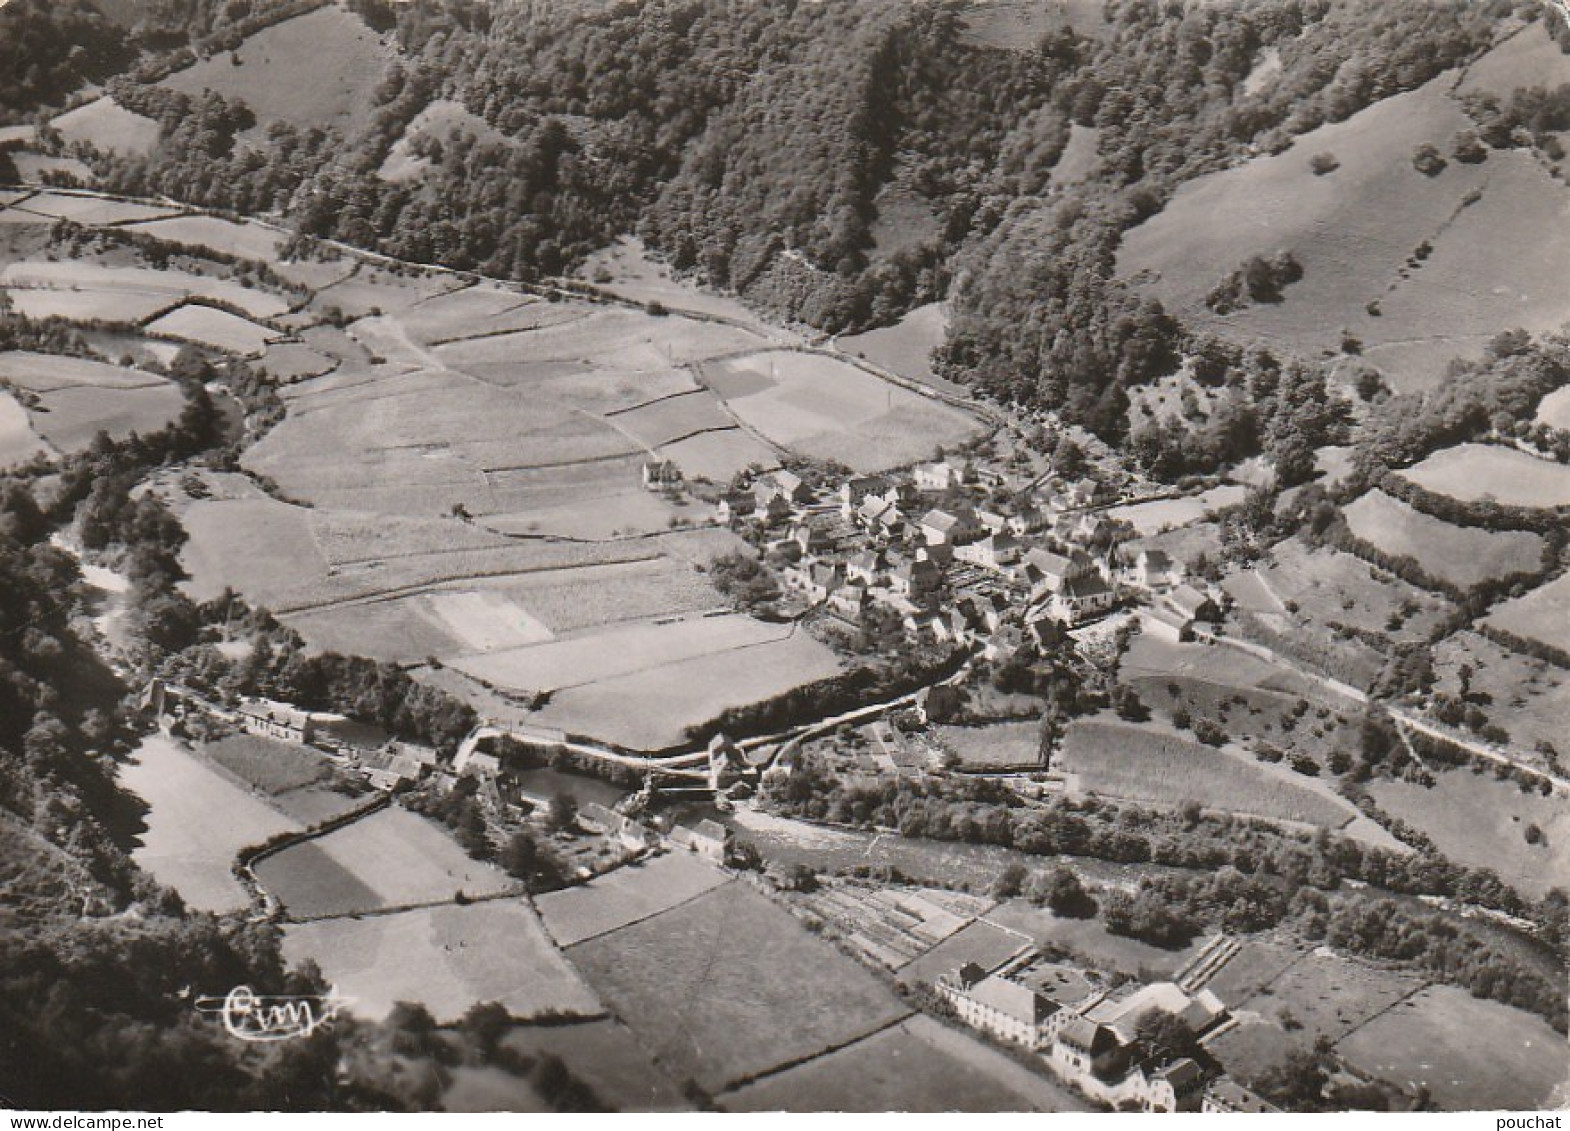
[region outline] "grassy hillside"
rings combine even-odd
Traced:
[[[346,137],[356,136],[368,124],[373,106],[373,93],[392,54],[356,15],[338,6],[328,6],[269,27],[248,38],[236,51],[216,54],[166,78],[160,86],[196,97],[209,88],[228,98],[244,101],[258,118],[254,137],[261,139],[269,122],[282,121],[301,127],[335,127]]]

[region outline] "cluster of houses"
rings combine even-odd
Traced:
[[[1207,1070],[1191,1057],[1162,1058],[1143,1047],[1139,1031],[1141,1021],[1155,1011],[1179,1017],[1201,1039],[1231,1023],[1224,1005],[1208,990],[1188,988],[1176,981],[1109,988],[1074,967],[1026,955],[990,972],[971,962],[939,980],[934,988],[963,1022],[998,1039],[1017,1044],[1041,1055],[1054,1072],[1090,1097],[1116,1109],[1152,1112],[1271,1112],[1278,1109],[1228,1077]]]
[[[1134,530],[1102,513],[1117,494],[1101,480],[1019,482],[997,465],[956,456],[914,467],[908,476],[851,476],[834,488],[815,488],[799,474],[783,469],[757,476],[749,490],[722,498],[716,512],[721,521],[758,528],[770,560],[780,564],[784,587],[849,626],[858,626],[879,606],[896,614],[907,634],[984,647],[989,655],[1003,655],[1049,622],[1072,627],[1098,619],[1132,596],[1142,599],[1142,615],[1164,634],[1181,636],[1215,612],[1214,601],[1187,581],[1183,567],[1161,550],[1129,547]]]

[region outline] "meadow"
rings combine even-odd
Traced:
[[[300,829],[300,825],[242,788],[197,755],[162,735],[146,737],[119,770],[118,783],[147,802],[146,827],[132,853],[133,859],[160,882],[174,888],[192,909],[221,913],[244,910],[252,904],[248,893],[231,871],[240,850],[260,843],[275,835]]]
[[[1110,934],[1099,918],[1076,918],[1055,915],[1050,909],[1035,906],[1025,900],[1015,899],[1002,902],[985,916],[985,921],[1025,935],[1037,945],[1062,948],[1098,969],[1121,972],[1130,976],[1154,980],[1172,977],[1199,949],[1204,940],[1198,938],[1186,947],[1175,949],[1160,948],[1136,939]]]
[[[659,915],[570,948],[567,954],[609,1006],[620,1016],[674,1078],[692,1077],[711,1094],[882,1028],[910,1013],[874,976],[809,933],[786,912],[747,885],[734,882]]]
[[[308,826],[336,817],[364,802],[365,784],[344,781],[327,757],[313,748],[247,734],[234,734],[202,746],[202,754],[269,798],[272,804],[290,817]]]
[[[628,864],[576,886],[538,896],[535,902],[547,930],[560,946],[570,946],[654,916],[733,880],[724,870],[685,854],[668,853]]]
[[[1355,814],[1332,794],[1320,793],[1277,776],[1241,757],[1171,734],[1115,722],[1080,720],[1072,724],[1065,735],[1059,757],[1063,769],[1072,775],[1077,790],[1149,803],[1172,805],[1193,801],[1210,808],[1336,828],[1346,825]]]
[[[966,769],[1041,769],[1044,760],[1041,752],[1040,724],[1035,721],[999,723],[976,727],[941,726],[934,731],[942,743],[957,754],[961,766]]]
[[[1542,569],[1543,539],[1537,534],[1518,531],[1495,531],[1457,526],[1421,512],[1375,489],[1344,508],[1343,512],[1351,533],[1391,557],[1411,557],[1427,575],[1464,590],[1503,577],[1537,573]]]
[[[659,1112],[691,1110],[691,1104],[668,1077],[661,1073],[628,1029],[618,1021],[608,1019],[571,1024],[543,1024],[531,1026],[513,1026],[501,1040],[504,1046],[529,1057],[547,1052],[561,1057],[575,1076],[587,1083],[604,1102],[623,1111]]]
[[[1111,520],[1129,522],[1139,536],[1147,536],[1200,521],[1212,512],[1243,502],[1247,495],[1247,489],[1235,483],[1216,487],[1197,495],[1126,505],[1109,509],[1106,513]]]
[[[1402,473],[1407,479],[1428,490],[1467,502],[1490,500],[1504,505],[1537,508],[1570,506],[1570,467],[1531,456],[1517,450],[1498,446],[1467,443],[1439,451]]]
[[[1518,598],[1496,607],[1486,619],[1485,624],[1516,636],[1537,641],[1564,652],[1570,652],[1570,605],[1570,574],[1562,576]]]
[[[102,306],[94,317],[110,321],[139,321],[138,312],[158,300],[153,310],[165,310],[178,304],[181,299],[196,296],[224,303],[258,318],[272,318],[285,312],[290,304],[274,293],[225,278],[172,269],[104,264],[80,259],[56,261],[25,260],[9,263],[0,272],[0,283],[15,296],[27,296],[26,300],[45,314],[55,309],[64,317],[80,301],[75,295],[93,295]],[[51,301],[59,305],[53,309],[46,305]]]
[[[205,306],[184,305],[148,324],[145,329],[150,333],[208,346],[244,357],[255,357],[261,355],[269,342],[280,336],[276,331],[225,311]]]
[[[255,869],[264,886],[283,903],[292,918],[350,914],[381,908],[450,901],[460,890],[470,897],[500,893],[512,887],[514,882],[497,868],[471,860],[444,830],[422,817],[395,806],[373,814],[322,836],[286,849],[261,861]]]
[[[25,463],[39,455],[50,456],[53,450],[35,433],[27,411],[10,393],[0,390],[0,467],[10,467]]]
[[[931,354],[945,339],[948,320],[946,308],[943,303],[932,303],[914,309],[893,325],[835,339],[838,348],[906,378],[927,384],[946,392],[964,394],[964,388],[935,375],[931,363]]]
[[[1432,787],[1382,780],[1371,782],[1368,790],[1383,809],[1430,836],[1441,854],[1470,867],[1493,869],[1504,881],[1531,898],[1540,898],[1555,886],[1570,891],[1570,815],[1561,796],[1544,797],[1534,790],[1524,791],[1514,780],[1499,781],[1492,772],[1474,773],[1469,767],[1439,772]],[[1538,829],[1536,844],[1528,841],[1528,828]]]
[[[469,1007],[479,1002],[498,1001],[512,1016],[525,1020],[548,1014],[596,1015],[602,1012],[597,998],[544,934],[537,916],[524,899],[502,899],[463,905],[432,907],[390,914],[289,924],[284,929],[283,955],[294,964],[313,959],[336,989],[350,1000],[349,1011],[372,1021],[386,1016],[397,1001],[420,1002],[440,1023],[455,1023]]]
[[[176,215],[176,209],[157,205],[151,205],[88,194],[44,190],[32,194],[16,206],[27,212],[58,219],[68,219],[86,226],[114,225],[161,218]]]
[[[453,133],[472,137],[475,144],[499,144],[508,140],[505,136],[465,108],[462,103],[449,99],[435,99],[415,116],[392,146],[378,171],[382,178],[394,183],[403,183],[419,179],[430,167],[430,160],[415,155],[413,149],[416,139],[431,138],[445,144]]]
[[[67,143],[84,142],[104,152],[128,155],[142,155],[151,151],[158,143],[160,128],[158,121],[127,110],[112,98],[105,95],[51,119],[50,125]]]
[[[278,261],[278,253],[287,236],[277,231],[253,221],[237,222],[200,214],[184,214],[174,217],[146,221],[127,226],[129,230],[152,236],[163,241],[247,260],[253,260],[271,264]]]
[[[1570,1047],[1541,1018],[1495,1001],[1481,1000],[1454,986],[1434,985],[1370,1021],[1341,1041],[1336,1052],[1361,1069],[1390,1080],[1424,1086],[1439,1111],[1550,1109],[1562,1101],[1564,1084],[1570,1077]]]
[[[1570,428],[1570,386],[1566,386],[1547,394],[1539,404],[1533,421],[1555,428],[1564,429]]]
[[[1485,710],[1490,722],[1505,729],[1518,756],[1530,763],[1535,757],[1542,766],[1540,755],[1533,753],[1541,742],[1563,747],[1563,737],[1570,732],[1570,680],[1566,680],[1562,669],[1541,659],[1504,648],[1474,631],[1455,633],[1434,646],[1433,655],[1437,691],[1460,694],[1459,670],[1463,664],[1471,669],[1469,688],[1489,698]],[[1543,624],[1557,623],[1550,615],[1541,617]],[[1530,627],[1535,618],[1523,618],[1523,627]]]

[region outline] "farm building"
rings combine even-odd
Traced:
[[[940,979],[937,987],[939,994],[953,1005],[961,1020],[975,1028],[1034,1050],[1046,1049],[1057,1032],[1073,1015],[1044,995],[1001,974],[989,975],[974,963],[968,963],[949,978]]]
[[[1226,1114],[1231,1113],[1272,1114],[1279,1113],[1280,1109],[1226,1076],[1220,1076],[1204,1089],[1200,1110],[1206,1113]]]
[[[913,561],[903,562],[890,571],[889,580],[890,587],[895,594],[916,601],[922,600],[936,591],[942,580],[942,571],[935,563],[927,559],[918,559]]]
[[[1115,602],[1115,592],[1098,574],[1092,573],[1068,580],[1052,595],[1049,607],[1052,618],[1066,624],[1077,625],[1099,614],[1110,610]]]
[[[643,486],[648,490],[656,491],[678,487],[682,483],[683,477],[681,470],[675,463],[669,460],[650,460],[643,463],[641,473]]]
[[[974,516],[966,512],[954,513],[935,508],[926,513],[919,521],[919,529],[925,542],[931,545],[957,545],[974,540],[980,536],[982,528]]]
[[[672,828],[669,835],[672,845],[703,857],[716,864],[723,864],[728,857],[735,835],[728,829],[711,819],[705,819],[691,829],[679,825]]]
[[[314,722],[310,714],[271,700],[246,700],[238,709],[237,716],[241,726],[248,733],[287,742],[308,743],[314,736]]]
[[[1076,1016],[1059,1030],[1051,1047],[1050,1063],[1069,1080],[1082,1081],[1088,1076],[1106,1080],[1118,1074],[1127,1065],[1128,1051],[1107,1026]]]
[[[1094,562],[1084,551],[1076,549],[1067,556],[1039,548],[1034,548],[1025,553],[1022,564],[1025,578],[1031,585],[1031,601],[1039,600],[1043,596],[1054,593],[1070,580],[1086,576],[1094,572],[1096,568]]]

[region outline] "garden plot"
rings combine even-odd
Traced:
[[[1412,558],[1427,575],[1463,589],[1501,578],[1540,572],[1545,542],[1538,534],[1518,531],[1495,531],[1456,526],[1421,512],[1375,489],[1343,509],[1350,533],[1394,558]]]
[[[160,734],[145,738],[118,772],[119,784],[147,802],[146,827],[131,857],[161,882],[175,888],[192,909],[222,913],[249,908],[252,899],[231,871],[240,849],[261,844],[275,835],[298,830],[300,825],[255,797],[190,751]]]
[[[446,832],[421,816],[395,806],[355,821],[324,836],[294,845],[260,862],[255,869],[264,886],[281,901],[293,919],[452,901],[459,891],[470,897],[498,894],[513,888],[515,882],[497,868],[471,860]]]
[[[1553,886],[1570,891],[1570,812],[1561,796],[1545,797],[1510,780],[1500,781],[1491,773],[1476,774],[1466,767],[1437,773],[1433,787],[1377,779],[1368,785],[1369,792],[1384,810],[1430,836],[1443,856],[1470,867],[1490,869],[1529,898],[1541,898]]]
[[[284,929],[283,955],[293,965],[313,959],[329,982],[348,1000],[351,1014],[376,1021],[386,1016],[399,1001],[423,1004],[441,1024],[454,1023],[475,1003],[498,1001],[513,1017],[526,1020],[547,1015],[595,1015],[603,1012],[594,994],[544,934],[537,916],[524,900],[506,899],[463,905],[432,907],[386,915],[291,924]]]
[[[24,261],[8,264],[0,273],[0,285],[12,290],[14,294],[57,292],[63,304],[71,294],[92,295],[102,304],[102,312],[90,316],[115,321],[137,321],[136,309],[144,308],[155,299],[160,300],[153,310],[163,310],[188,297],[206,298],[232,306],[258,318],[271,318],[288,310],[288,303],[268,291],[244,286],[238,281],[178,271],[135,266],[108,266],[77,259],[57,261]],[[35,295],[34,302],[44,301]]]
[[[899,980],[911,985],[918,983],[934,984],[942,978],[952,978],[962,966],[972,962],[986,971],[994,970],[1032,945],[1031,940],[1023,933],[983,920],[969,925],[899,970]]]
[[[1540,508],[1570,506],[1570,467],[1531,456],[1517,450],[1498,446],[1467,443],[1439,451],[1401,474],[1425,489],[1467,502],[1490,500],[1504,505]]]
[[[1059,757],[1062,769],[1073,775],[1077,790],[1144,802],[1177,805],[1191,800],[1207,807],[1340,829],[1357,814],[1330,791],[1319,792],[1279,776],[1239,756],[1161,731],[1113,722],[1084,720],[1073,723],[1065,735]]]
[[[1342,1040],[1335,1051],[1364,1071],[1399,1084],[1424,1086],[1439,1111],[1550,1109],[1563,1100],[1555,1095],[1570,1077],[1570,1045],[1540,1017],[1491,1000],[1482,1000],[1455,986],[1434,985],[1369,1022]]]
[[[733,880],[724,870],[686,854],[664,854],[626,865],[592,879],[588,883],[539,896],[535,902],[550,934],[561,946],[570,946],[657,915]]]
[[[842,945],[854,949],[863,960],[893,970],[906,965],[968,927],[971,921],[991,907],[991,900],[935,889],[904,889],[846,883],[829,885],[794,900],[809,917],[834,924]]]
[[[604,681],[652,669],[656,670],[701,656],[738,651],[790,636],[790,626],[770,625],[739,614],[719,616],[628,626],[540,645],[456,659],[451,665],[464,673],[494,685],[537,691],[555,691]]]
[[[876,471],[930,456],[933,447],[961,442],[977,433],[977,423],[965,414],[881,380],[845,362],[828,357],[784,351],[769,351],[705,365],[703,373],[740,419],[773,442],[827,458],[858,457],[847,461],[857,471]]]
[[[54,454],[51,448],[34,430],[27,412],[10,393],[0,390],[0,467],[10,467],[25,463],[37,456],[50,456]]]
[[[101,152],[129,156],[140,156],[149,153],[157,145],[160,135],[160,125],[157,120],[132,112],[109,97],[101,97],[55,117],[48,124],[67,143],[85,142]]]
[[[684,742],[687,728],[713,718],[725,710],[770,699],[792,689],[839,673],[839,663],[831,651],[802,632],[793,636],[747,647],[743,650],[705,655],[558,692],[534,717],[541,723],[595,736],[636,749],[664,749]]]
[[[1041,725],[1036,721],[1000,723],[973,727],[944,726],[937,728],[936,735],[944,747],[954,751],[964,769],[1042,769],[1044,759],[1041,750]]]
[[[910,1013],[874,976],[809,933],[786,912],[746,885],[734,882],[652,918],[573,947],[569,956],[604,999],[676,1079],[692,1077],[711,1094],[889,1026]]]

